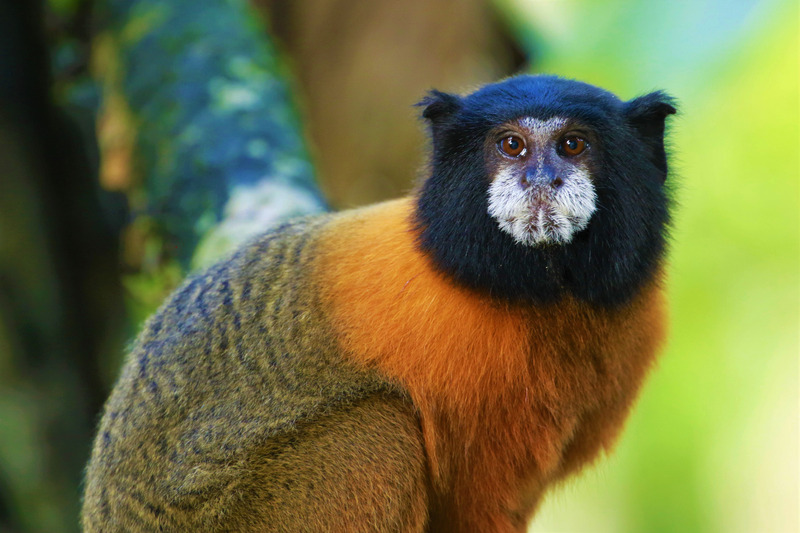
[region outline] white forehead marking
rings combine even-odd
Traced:
[[[518,124],[529,131],[534,137],[551,137],[567,124],[567,118],[556,116],[545,120],[529,117],[522,117],[518,120]]]
[[[567,118],[555,116],[545,120],[525,116],[518,119],[517,124],[527,131],[528,135],[532,140],[534,145],[541,147],[547,145],[552,139],[567,123]],[[544,162],[544,151],[536,150],[537,156],[536,161],[539,166]]]

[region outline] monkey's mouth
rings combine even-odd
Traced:
[[[500,230],[509,235],[519,244],[533,246],[569,243],[575,234],[585,228],[596,208],[594,192],[591,185],[582,187],[573,180],[558,189],[547,186],[533,186],[522,192],[517,188],[497,186],[490,194],[489,213],[497,222]]]
[[[573,233],[585,225],[560,201],[555,194],[549,191],[534,191],[530,192],[516,210],[503,220],[498,220],[501,229],[513,236],[516,241],[522,244],[533,246],[548,244],[565,244],[571,241]]]
[[[552,216],[555,211],[554,202],[552,198],[539,196],[537,196],[528,200],[528,209],[530,213],[537,217],[548,216]]]
[[[568,234],[564,230],[569,231],[569,218],[559,211],[556,202],[549,198],[534,198],[528,202],[527,212],[516,217],[512,223],[529,235],[531,241],[536,244],[540,244],[548,242],[565,242],[568,238]]]

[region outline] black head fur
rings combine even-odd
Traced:
[[[664,119],[675,112],[673,99],[659,91],[624,103],[611,93],[587,84],[551,76],[518,76],[484,87],[465,97],[433,91],[420,103],[431,130],[433,145],[431,176],[422,184],[417,203],[416,219],[420,244],[437,266],[461,284],[485,292],[498,299],[542,303],[556,300],[567,293],[597,306],[615,306],[629,301],[643,284],[651,278],[664,253],[670,203],[664,184],[667,173],[667,158],[664,146]],[[599,140],[600,168],[593,175],[598,207],[587,226],[564,245],[527,246],[516,243],[488,213],[489,178],[484,157],[485,138],[492,128],[524,115],[544,120],[556,116],[574,118],[592,129]]]

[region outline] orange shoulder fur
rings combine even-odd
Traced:
[[[587,461],[612,442],[664,335],[664,305],[656,279],[629,306],[613,312],[597,310],[570,299],[546,306],[522,306],[494,301],[479,293],[455,285],[417,248],[412,220],[413,199],[402,199],[342,214],[322,230],[315,276],[344,351],[358,363],[378,370],[407,389],[419,413],[434,487],[443,505],[461,508],[465,526],[502,530],[501,522],[523,520],[530,514],[546,484]]]

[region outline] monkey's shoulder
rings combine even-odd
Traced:
[[[251,460],[272,443],[287,441],[295,430],[321,416],[373,395],[396,392],[391,384],[345,360],[325,318],[311,274],[317,230],[326,223],[326,216],[283,225],[250,242],[229,258],[188,279],[147,323],[132,349],[121,376],[108,402],[95,445],[95,457],[89,469],[111,464],[119,471],[145,471],[173,494],[189,493],[209,484],[221,489],[234,473],[235,466]],[[199,475],[213,468],[215,474]]]

